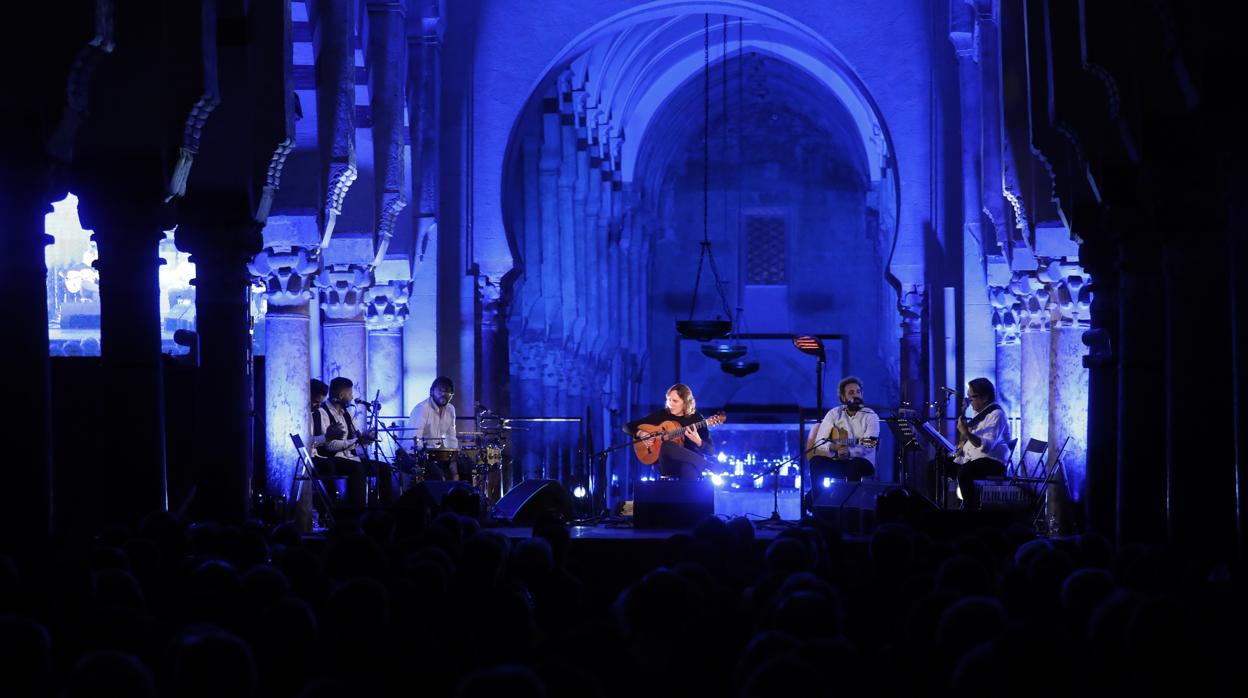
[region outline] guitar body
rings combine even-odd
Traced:
[[[836,447],[841,445],[848,446],[861,445],[866,447],[873,448],[878,445],[878,437],[864,437],[860,438],[850,437],[848,431],[834,425],[830,430],[828,446],[829,450],[833,457],[836,457]]]
[[[652,465],[659,459],[663,438],[646,438],[633,444],[635,454],[643,464]],[[675,420],[663,421],[660,425],[639,425],[637,429],[660,437],[669,432],[676,432],[671,436],[665,438],[683,448],[684,442],[683,429]]]
[[[646,465],[652,465],[658,461],[663,442],[671,442],[684,447],[684,428],[676,420],[666,420],[658,425],[652,425],[642,424],[637,426],[637,431],[646,433],[646,437],[637,438],[633,444],[634,451],[639,461]],[[727,418],[722,412],[703,421],[689,425],[696,429],[705,425],[708,429],[723,423]]]

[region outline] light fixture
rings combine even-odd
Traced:
[[[730,341],[707,344],[705,344],[700,348],[703,355],[719,361],[730,361],[738,359],[747,353],[748,349],[746,346]]]
[[[736,360],[721,362],[721,371],[737,377],[743,377],[754,373],[758,371],[760,367],[759,361],[747,361],[740,359]]]

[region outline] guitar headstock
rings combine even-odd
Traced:
[[[717,426],[724,423],[727,419],[727,415],[722,411],[706,419],[706,423],[708,427],[713,426]]]

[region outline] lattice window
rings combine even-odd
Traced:
[[[750,285],[787,285],[787,238],[784,218],[779,216],[757,215],[746,215],[745,249],[746,283]]]

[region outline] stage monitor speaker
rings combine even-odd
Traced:
[[[690,529],[714,514],[714,487],[708,481],[661,480],[637,482],[635,490],[633,516],[634,528],[667,529]]]
[[[564,521],[570,521],[573,517],[573,500],[567,490],[556,480],[531,479],[523,481],[507,492],[495,505],[493,519],[506,520],[517,526],[525,526],[533,524],[536,520],[544,515],[549,515]]]
[[[817,520],[836,527],[842,532],[864,534],[872,532],[879,522],[904,522],[916,523],[925,512],[935,511],[936,505],[904,485],[866,480],[861,482],[835,482],[820,495],[813,505],[814,515]]]

